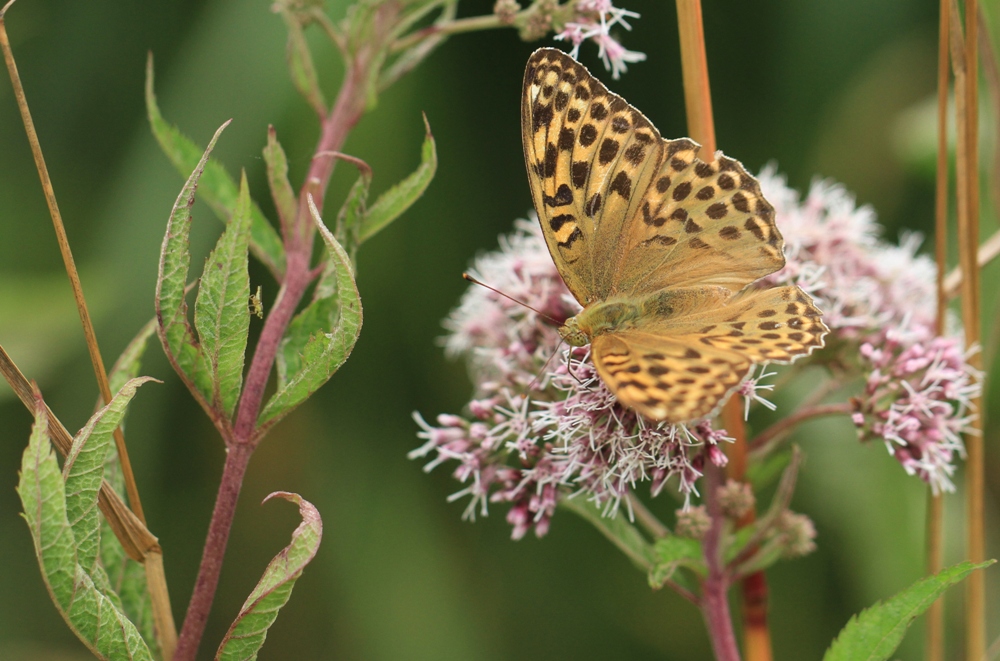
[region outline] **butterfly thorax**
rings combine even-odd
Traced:
[[[685,315],[709,302],[715,305],[723,305],[732,295],[731,291],[722,287],[711,286],[707,287],[662,290],[643,296],[619,296],[592,303],[574,317],[568,319],[558,332],[571,346],[586,346],[598,335],[632,329],[654,320],[662,320]]]

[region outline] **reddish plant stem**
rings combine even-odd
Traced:
[[[789,432],[797,425],[807,420],[823,416],[849,414],[852,410],[852,405],[848,402],[833,403],[813,406],[800,409],[791,415],[775,423],[763,431],[750,441],[751,452],[759,452],[763,448],[783,435]]]
[[[321,210],[325,190],[334,169],[335,159],[325,153],[339,151],[349,132],[360,119],[366,107],[365,81],[369,79],[369,67],[381,41],[374,39],[348,60],[344,79],[333,108],[323,124],[321,135],[308,175],[300,191],[298,212],[294,228],[282,228],[285,241],[287,269],[274,306],[266,320],[253,356],[239,404],[232,438],[227,439],[227,456],[198,574],[173,661],[194,661],[214,598],[242,483],[249,460],[259,440],[256,424],[268,380],[275,361],[280,342],[308,285],[317,272],[309,270],[314,232],[307,201],[310,195]],[[376,21],[376,27],[388,28],[395,15],[383,12]]]
[[[703,552],[708,569],[708,573],[702,584],[702,610],[715,656],[717,661],[740,661],[740,655],[732,623],[728,600],[728,591],[730,579],[722,557],[722,538],[726,521],[718,497],[718,490],[724,479],[724,471],[707,460],[705,470],[705,499],[711,521],[711,525],[703,540]]]
[[[243,479],[252,450],[250,446],[245,444],[232,446],[227,453],[222,477],[206,540],[198,575],[173,659],[177,661],[194,659],[204,630],[218,583],[225,551]]]

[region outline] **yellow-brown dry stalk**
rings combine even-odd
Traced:
[[[20,112],[55,231],[58,245],[71,286],[96,379],[104,404],[110,403],[112,398],[106,372],[76,266],[40,145],[6,31],[5,15],[15,0],[10,0],[0,11],[0,44],[11,81],[16,102]],[[143,554],[143,562],[152,599],[156,628],[161,648],[168,659],[172,652],[176,634],[163,572],[162,551],[156,546],[156,552]],[[122,431],[118,427],[113,434],[132,514],[145,528],[145,519]]]

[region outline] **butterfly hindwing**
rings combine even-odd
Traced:
[[[599,375],[622,404],[634,409],[648,418],[676,423],[706,417],[715,411],[724,397],[740,383],[751,367],[751,361],[740,353],[701,346],[685,338],[676,338],[646,333],[636,329],[599,335],[592,343],[592,356]]]
[[[680,316],[649,317],[636,326],[646,333],[674,338],[696,347],[703,347],[737,353],[756,363],[771,362],[788,363],[824,345],[824,335],[829,331],[821,319],[821,313],[808,295],[797,286],[784,286],[761,289],[751,288],[735,295],[723,305],[691,305],[691,312]]]

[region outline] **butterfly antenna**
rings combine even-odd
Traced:
[[[547,359],[543,365],[538,371],[532,381],[528,386],[528,391],[533,390],[540,381],[542,375],[552,360],[559,352],[566,340],[561,339],[554,351]]]
[[[548,320],[558,327],[562,327],[563,323],[527,304],[501,291],[478,280],[466,272],[461,275],[466,280],[472,283],[483,287],[534,312],[540,316]]]

